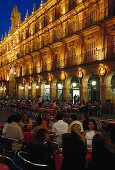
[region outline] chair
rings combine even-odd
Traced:
[[[7,169],[7,168],[11,170],[21,170],[23,169],[16,165],[16,164],[11,158],[1,155],[0,156],[0,163],[3,163],[1,164],[6,165],[6,168],[4,166],[4,169]],[[0,167],[0,169],[1,169],[1,168]]]
[[[14,145],[11,145],[15,142],[16,143],[21,143],[21,142],[15,139],[9,138],[2,136],[0,136],[0,148],[2,155],[7,156],[13,159],[15,158],[15,153],[16,155],[17,150],[12,150],[12,146]]]
[[[105,120],[100,120],[99,122],[100,124],[102,129],[106,131],[107,121]]]
[[[40,164],[34,163],[29,160],[29,156],[27,152],[19,151],[17,155],[17,160],[20,166],[20,168],[21,166],[23,170],[31,170],[29,169],[36,170],[51,170],[49,166],[44,164]]]

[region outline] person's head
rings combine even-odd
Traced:
[[[37,120],[37,124],[40,125],[42,124],[42,118],[39,116],[38,115],[36,122]]]
[[[96,132],[97,128],[97,125],[95,120],[93,119],[89,119],[88,124],[88,129],[91,130],[95,130]]]
[[[14,117],[14,122],[18,123],[19,122],[21,121],[21,115],[20,114],[16,114]]]
[[[29,118],[28,114],[26,113],[25,112],[22,116],[22,121],[24,122],[28,122]]]
[[[45,129],[39,129],[36,134],[35,137],[37,139],[43,143],[49,141],[49,134],[47,130]]]
[[[113,144],[115,144],[115,125],[112,125],[111,128],[110,133],[110,137]]]
[[[97,157],[99,153],[104,149],[105,145],[105,141],[103,137],[99,134],[97,134],[93,137],[92,146],[92,154],[94,158],[97,154]]]
[[[10,118],[9,116],[6,122],[10,124],[11,123],[15,121],[15,115],[11,115]]]
[[[73,126],[72,124],[71,131],[71,132],[78,133],[82,132],[81,131],[81,127],[80,124],[74,124]]]
[[[58,121],[59,120],[63,120],[64,117],[63,113],[58,113],[56,117]]]
[[[88,120],[89,118],[89,116],[87,112],[83,112],[81,116],[81,119],[84,120]]]
[[[50,113],[46,110],[45,110],[43,115],[43,119],[48,120],[50,119]]]
[[[77,120],[77,115],[76,114],[72,114],[71,117],[71,118],[73,121]]]

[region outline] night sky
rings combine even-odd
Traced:
[[[14,4],[18,7],[19,14],[20,12],[21,14],[21,20],[22,22],[25,18],[27,10],[28,9],[29,16],[32,13],[34,1],[35,3],[36,8],[37,10],[41,2],[41,0],[0,0],[0,40],[1,42],[2,33],[4,38],[5,34],[5,30],[8,35],[9,26],[11,26],[11,19],[10,21],[11,14],[13,10]]]

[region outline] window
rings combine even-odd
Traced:
[[[92,56],[95,55],[96,47],[95,46],[95,42],[90,42],[89,44],[88,42],[87,49],[87,54],[88,56]]]
[[[76,0],[69,0],[69,10],[70,10],[74,9],[77,5]]]
[[[59,19],[61,17],[61,13],[60,12],[59,7],[55,9],[55,19]]]
[[[87,23],[87,26],[89,26],[95,23],[96,21],[96,10],[93,10],[87,13],[87,21],[86,19]]]

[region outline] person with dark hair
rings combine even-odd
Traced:
[[[22,126],[23,131],[30,131],[32,128],[32,121],[27,113],[24,113],[22,116],[22,117],[20,124],[21,128]]]
[[[24,138],[21,127],[20,128],[21,115],[20,114],[16,114],[14,117],[14,121],[13,119],[12,123],[8,124],[7,128],[6,129],[6,137],[10,138],[15,139],[22,142],[24,141]],[[20,150],[22,146],[22,143],[13,142],[12,146],[12,150],[17,151],[15,150]]]
[[[98,132],[97,129],[97,125],[95,120],[93,119],[89,119],[88,124],[88,130],[84,131],[86,141],[87,145],[88,150],[89,149],[92,149],[92,143],[93,137],[97,134],[101,134],[101,132]]]
[[[55,170],[55,159],[53,158],[54,156],[54,151],[55,151],[52,144],[51,145],[49,134],[47,130],[45,129],[39,129],[35,135],[33,135],[33,136],[30,140],[30,142],[28,146],[28,150],[27,150],[29,154],[28,153],[29,158],[32,162],[42,164],[46,164],[51,166],[52,170]]]
[[[44,129],[48,130],[47,126],[44,124],[43,123],[43,119],[39,116],[38,115],[36,122],[37,120],[37,126],[32,129],[31,131],[32,133],[36,133],[39,129]]]
[[[88,126],[89,116],[87,112],[83,112],[81,116],[81,118],[83,121],[83,127],[84,131],[87,130],[88,130]]]
[[[80,132],[83,132],[83,127],[81,122],[77,120],[77,115],[76,114],[72,114],[71,117],[71,124],[69,126],[69,132],[71,132],[71,127],[75,124],[80,125],[81,129]]]
[[[6,129],[8,125],[9,124],[13,122],[15,118],[15,115],[14,114],[12,115],[9,117],[8,116],[8,120],[7,120],[5,125],[4,126],[3,130],[2,131],[2,135],[6,135]]]
[[[114,154],[107,149],[105,145],[105,141],[103,137],[101,135],[97,134],[93,137],[92,148],[92,159],[90,163],[89,161],[88,170],[114,170],[115,168],[114,162],[115,160],[115,154]]]
[[[67,133],[63,135],[62,134],[62,139],[63,155],[64,158],[62,168],[61,170],[84,170],[85,164],[86,149],[85,146],[84,142],[81,140],[80,136],[76,133],[75,132],[75,131],[70,132],[72,133]]]
[[[50,114],[46,109],[43,114],[43,120],[42,121],[43,125],[47,126],[48,130],[50,126]]]
[[[61,145],[62,141],[62,134],[69,132],[68,131],[68,125],[65,121],[64,123],[64,117],[62,113],[61,113],[59,114],[58,114],[56,118],[57,118],[58,121],[52,125],[52,130],[51,131],[55,133],[55,141],[59,144]]]

